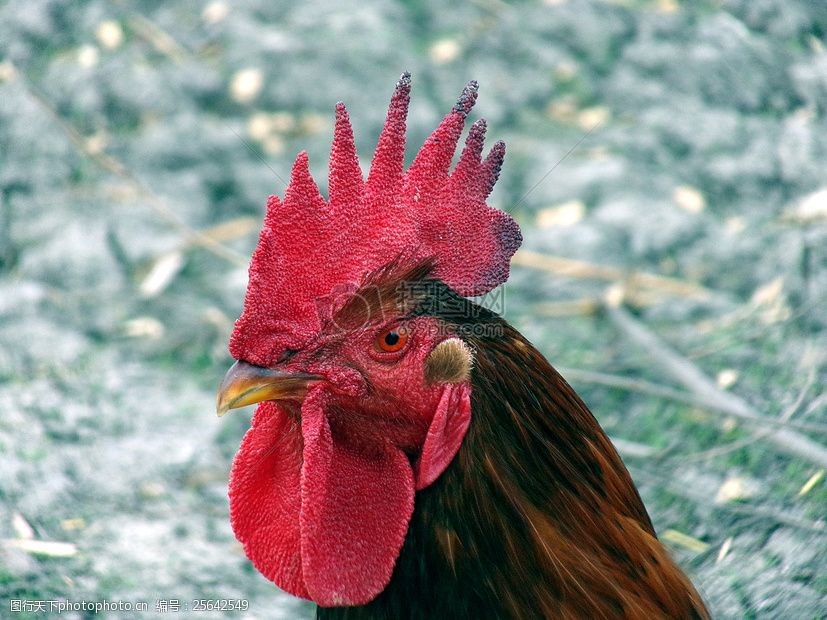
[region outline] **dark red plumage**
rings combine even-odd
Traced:
[[[415,311],[438,317],[446,329],[461,336],[476,351],[471,379],[473,422],[455,459],[438,480],[416,495],[415,510],[390,585],[368,606],[318,609],[318,618],[676,618],[708,618],[702,599],[656,537],[651,521],[620,457],[581,399],[535,348],[502,319],[434,282],[422,288],[433,293]]]
[[[363,182],[346,108],[338,103],[330,165],[330,199],[324,200],[310,176],[306,154],[298,156],[283,203],[272,196],[252,264],[245,306],[229,345],[237,362],[219,392],[219,411],[261,402],[234,462],[230,483],[231,525],[257,569],[287,591],[319,603],[319,617],[387,618],[480,617],[706,618],[703,601],[660,543],[625,466],[585,405],[535,348],[503,320],[464,297],[487,292],[507,279],[509,263],[522,238],[511,217],[484,204],[502,165],[505,145],[497,143],[483,160],[484,120],[473,123],[455,170],[449,168],[466,118],[478,95],[473,81],[404,172],[404,144],[410,80],[406,73],[397,85],[367,180]]]

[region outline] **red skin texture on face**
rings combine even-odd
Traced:
[[[356,605],[369,602],[384,589],[391,577],[413,510],[415,492],[433,482],[448,466],[458,450],[470,422],[470,387],[467,383],[428,385],[424,379],[425,357],[440,340],[434,319],[421,317],[406,323],[411,335],[407,346],[398,358],[380,355],[373,347],[376,332],[383,333],[384,326],[338,344],[325,342],[326,357],[310,362],[311,354],[298,354],[289,367],[303,369],[328,378],[310,389],[301,406],[262,402],[235,458],[230,485],[232,527],[257,569],[286,591],[325,606]],[[369,393],[359,381],[368,376],[372,386]],[[399,384],[415,388],[400,394]]]
[[[507,280],[510,259],[522,241],[518,226],[509,215],[485,205],[504,158],[504,145],[498,141],[483,160],[485,121],[473,123],[455,170],[449,168],[467,116],[476,99],[476,83],[469,83],[455,106],[426,141],[408,171],[403,170],[410,78],[406,73],[396,86],[367,180],[363,180],[346,108],[338,103],[329,171],[330,198],[325,200],[310,174],[307,154],[298,155],[283,201],[271,195],[257,248],[252,257],[244,308],[230,339],[231,356],[256,365],[317,374],[324,379],[310,388],[303,404],[261,403],[236,457],[230,480],[231,521],[234,530],[256,568],[286,591],[324,605],[359,605],[374,599],[389,582],[413,512],[415,491],[430,485],[454,459],[470,422],[470,384],[425,384],[425,358],[441,340],[434,319],[414,318],[405,353],[395,357],[376,354],[374,329],[360,329],[343,336],[326,332],[340,295],[357,289],[369,274],[403,258],[414,263],[433,260],[433,275],[462,295],[481,295]]]

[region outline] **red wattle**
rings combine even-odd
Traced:
[[[232,467],[229,488],[231,524],[238,540],[243,543],[245,552],[257,569],[266,577],[291,594],[304,598],[310,598],[303,580],[300,551],[301,543],[299,524],[299,515],[301,506],[300,483],[302,440],[298,422],[292,418],[274,402],[264,402],[258,406],[250,428],[245,435]]]
[[[361,605],[375,598],[388,584],[403,543],[414,506],[414,483],[411,465],[403,451],[391,446],[361,449],[342,441],[330,429],[325,388],[320,386],[309,391],[302,407],[301,425],[273,401],[260,404],[233,464],[230,483],[230,507],[232,527],[251,561],[262,574],[287,592],[325,606]]]
[[[302,500],[301,518],[302,566],[306,586],[312,600],[322,606],[362,605],[374,599],[389,582],[406,534],[414,505],[414,487],[411,466],[403,451],[391,446],[370,447],[370,451],[346,443],[332,433],[326,411],[326,395],[322,388],[309,392],[302,408],[302,428],[304,444],[301,490]]]

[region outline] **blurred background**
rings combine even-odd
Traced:
[[[246,612],[204,613],[199,617],[308,618],[313,609],[280,592],[252,568],[230,531],[226,494],[228,469],[252,412],[243,409],[219,421],[214,415],[214,392],[229,363],[227,338],[243,304],[247,260],[256,240],[268,193],[283,194],[294,155],[305,148],[324,192],[335,101],[347,102],[366,169],[395,83],[403,69],[413,73],[409,158],[452,105],[466,80],[480,81],[480,97],[472,116],[489,120],[489,140],[505,139],[509,154],[490,203],[515,215],[526,237],[505,290],[505,314],[571,380],[620,449],[664,540],[701,590],[717,618],[827,618],[827,395],[827,305],[827,3],[800,0],[581,0],[438,2],[414,0],[376,2],[4,0],[0,13],[0,617],[37,617],[9,612],[11,599],[148,601],[149,613],[112,612],[111,617],[168,617],[160,602],[231,598],[250,601]]]

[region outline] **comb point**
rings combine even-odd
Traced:
[[[506,150],[506,145],[502,140],[498,140],[492,147],[487,156],[485,161],[487,166],[492,169],[496,169],[498,173],[504,159]]]
[[[485,119],[479,119],[471,125],[458,163],[451,177],[451,185],[456,188],[466,185],[469,191],[477,190],[481,185],[475,179],[480,179],[479,170],[487,125]]]
[[[398,91],[410,91],[412,81],[410,72],[404,71],[397,82],[395,90]]]
[[[497,180],[498,180],[505,156],[506,146],[504,142],[500,140],[495,143],[487,155],[483,164],[487,171],[487,176],[484,188],[484,197],[487,197],[491,192]]]
[[[464,157],[466,149],[469,154],[473,154],[477,163],[480,162],[487,126],[485,119],[479,119],[471,125],[465,143],[465,147],[463,153]]]
[[[309,157],[306,150],[301,150],[294,161],[291,173],[291,185],[294,180],[300,180],[302,176],[309,175]]]
[[[411,76],[406,70],[402,75],[397,83],[389,105],[385,122],[374,153],[374,157],[369,170],[367,184],[368,192],[375,196],[380,202],[393,201],[392,195],[396,184],[403,174],[406,122],[410,98]]]
[[[453,109],[453,111],[460,114],[464,117],[467,116],[475,103],[478,95],[478,90],[479,86],[477,80],[471,80],[465,86]]]
[[[361,202],[361,198],[363,183],[362,174],[359,164],[352,128],[347,110],[343,102],[337,102],[336,107],[336,115],[333,140],[329,162],[329,183],[330,205],[334,210],[341,206]]]

